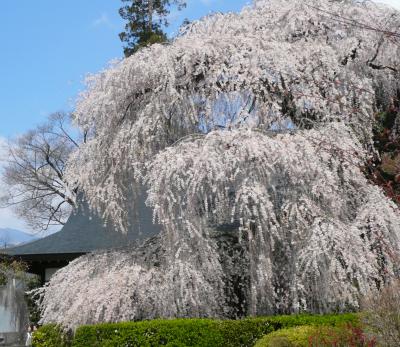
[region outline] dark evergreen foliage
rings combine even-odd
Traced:
[[[163,29],[169,25],[168,16],[170,13],[171,6],[175,5],[179,11],[186,6],[186,0],[122,0],[126,5],[120,8],[119,12],[122,18],[127,21],[124,31],[119,34],[120,39],[125,44],[124,49],[124,53],[126,57],[130,56],[140,48],[151,44],[165,42],[167,37]]]
[[[368,162],[366,166],[366,170],[367,177],[380,186],[381,186],[388,196],[400,206],[400,88],[397,92],[397,97],[392,100],[390,105],[380,105],[381,111],[375,114],[376,121],[374,125],[373,133],[374,146],[376,150],[375,155]]]

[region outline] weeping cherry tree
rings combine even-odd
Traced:
[[[235,317],[281,313],[342,311],[358,308],[360,296],[398,277],[400,224],[398,207],[364,176],[364,165],[373,152],[372,130],[376,113],[394,102],[399,93],[400,45],[400,12],[371,2],[315,0],[258,0],[238,14],[216,14],[190,24],[171,44],[151,46],[89,78],[87,87],[76,106],[75,121],[80,127],[95,129],[95,136],[72,154],[67,167],[67,178],[83,190],[91,207],[122,232],[129,230],[128,211],[134,207],[130,195],[139,193],[143,186],[147,189],[147,205],[154,209],[154,221],[162,225],[162,234],[135,248],[94,253],[77,259],[54,276],[49,285],[41,290],[43,323],[55,322],[70,327],[102,321],[117,321],[169,317]]]

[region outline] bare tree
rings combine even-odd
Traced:
[[[64,178],[64,172],[69,155],[86,139],[86,133],[78,134],[70,126],[71,115],[59,112],[51,115],[47,122],[8,143],[6,147],[6,156],[2,179],[5,189],[0,198],[0,207],[12,207],[15,213],[24,220],[34,229],[45,230],[54,225],[63,225],[76,205],[75,199],[77,192],[77,187],[67,184]]]

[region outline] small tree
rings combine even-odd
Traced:
[[[68,185],[64,178],[65,165],[71,152],[78,148],[80,143],[86,139],[86,132],[76,136],[70,131],[69,126],[70,115],[62,113],[56,113],[51,115],[46,123],[9,142],[6,149],[6,160],[3,172],[2,180],[5,186],[5,191],[1,197],[2,207],[12,207],[16,214],[24,220],[34,229],[47,230],[49,226],[64,224],[75,204],[75,199],[78,187]]]
[[[364,310],[363,321],[372,333],[377,336],[380,346],[400,346],[400,281],[396,281],[391,284],[386,286],[378,293],[374,292],[365,297],[362,303],[362,309]]]
[[[182,0],[122,0],[122,2],[130,4],[120,8],[119,12],[122,18],[128,22],[125,26],[125,31],[120,33],[119,36],[122,42],[127,43],[123,50],[126,57],[130,56],[140,48],[147,45],[166,41],[167,37],[162,28],[169,25],[168,18],[170,11],[170,6],[176,5],[179,11],[186,6],[186,1]]]

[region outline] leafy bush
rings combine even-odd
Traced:
[[[52,324],[40,327],[37,331],[34,332],[32,340],[32,347],[67,347],[71,346],[71,340],[70,336],[62,331],[60,327],[56,325]]]
[[[376,339],[373,337],[368,337],[360,327],[356,327],[349,325],[345,326],[339,327],[321,327],[317,328],[314,334],[309,338],[309,342],[311,346],[326,346],[349,347],[347,346],[356,347],[373,347],[377,346]]]
[[[269,334],[257,342],[256,347],[292,347],[327,346],[346,347],[350,346],[355,347],[372,347],[376,346],[376,342],[374,338],[367,337],[360,328],[348,325],[332,327],[324,326],[317,326],[302,326],[283,329],[277,331]]]
[[[309,346],[309,337],[313,335],[318,327],[312,326],[299,326],[290,328],[278,330],[267,335],[261,339],[256,343],[255,347],[275,347],[294,346],[303,347]]]
[[[358,324],[358,316],[354,314],[344,314],[340,315],[301,315],[248,318],[240,320],[185,319],[144,321],[140,322],[109,323],[79,327],[71,343],[72,347],[99,347],[124,346],[128,347],[139,346],[172,346],[176,347],[185,346],[203,346],[207,347],[220,346],[229,347],[252,346],[263,336],[279,329],[304,325],[320,325],[339,326],[347,323]],[[38,347],[57,346],[70,346],[68,338],[63,335],[60,329],[53,325],[41,327],[34,336],[34,346]],[[62,341],[63,345],[58,341]]]

